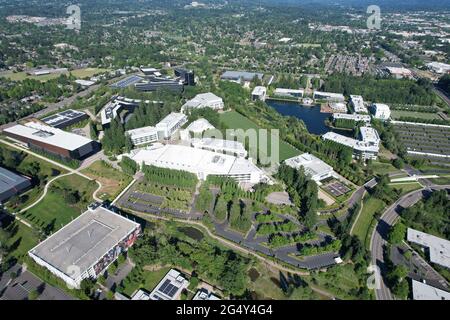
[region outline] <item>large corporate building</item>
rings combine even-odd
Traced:
[[[450,269],[450,241],[414,229],[408,228],[407,233],[407,241],[417,244],[426,248],[428,252],[430,261],[434,263]]]
[[[222,80],[224,80],[234,82],[241,84],[248,83],[252,81],[256,78],[257,78],[262,81],[265,74],[261,73],[254,72],[240,71],[227,71],[222,74],[221,79]]]
[[[133,245],[140,233],[140,225],[137,223],[100,206],[96,205],[91,207],[84,213],[39,244],[28,252],[29,256],[38,264],[44,267],[73,287],[78,287],[83,279],[95,279],[105,271],[110,264],[114,262],[121,253],[127,251],[129,247]]]
[[[0,203],[3,203],[10,198],[15,195],[17,195],[23,192],[31,187],[30,179],[15,173],[4,168],[0,167]]]
[[[333,176],[334,172],[333,168],[318,158],[308,153],[306,153],[284,160],[285,164],[295,169],[299,169],[302,167],[306,175],[308,176],[317,183],[323,180]]]
[[[371,122],[371,118],[370,115],[365,114],[361,114],[353,113],[355,114],[339,113],[333,113],[333,119],[335,120],[339,119],[346,120],[351,120],[357,122],[365,122],[363,123],[368,124]]]
[[[90,139],[74,134],[35,121],[31,121],[24,124],[18,124],[3,130],[3,133],[7,136],[15,140],[26,144],[31,149],[46,152],[67,160],[74,159],[82,159],[97,151],[97,144]]]
[[[197,138],[191,139],[191,145],[196,148],[213,151],[219,153],[230,154],[239,157],[247,157],[247,152],[244,146],[241,142],[230,140],[226,140],[222,139],[205,137],[206,138]]]
[[[164,168],[187,171],[196,174],[199,179],[204,180],[210,175],[215,175],[233,178],[238,182],[242,182],[254,184],[261,182],[267,181],[267,178],[263,171],[260,169],[249,160],[243,158],[188,146],[168,144],[150,148],[133,150],[128,156],[139,164],[151,165]]]
[[[266,99],[267,90],[266,87],[262,86],[256,86],[253,90],[251,94],[251,97],[253,101],[257,101],[257,100],[261,101],[265,101]]]
[[[341,144],[350,148],[353,150],[353,156],[357,158],[368,159],[376,159],[378,155],[379,150],[380,138],[377,131],[370,127],[360,127],[360,136],[361,140],[357,140],[334,132],[328,132],[322,136],[322,139],[332,141],[336,143]]]
[[[224,104],[223,99],[219,97],[214,94],[209,92],[210,93],[205,93],[196,95],[194,98],[186,102],[181,108],[181,112],[185,112],[189,110],[195,109],[206,108],[210,108],[214,110],[220,110],[224,108]]]
[[[304,89],[292,89],[280,88],[276,88],[274,92],[274,96],[290,98],[302,98],[304,94]]]
[[[135,89],[139,91],[149,92],[153,91],[162,90],[167,90],[175,92],[182,92],[184,87],[184,80],[175,79],[164,77],[148,76],[143,80],[134,84]]]
[[[170,138],[173,134],[173,133],[187,122],[187,116],[181,113],[171,113],[154,126],[149,126],[126,131],[126,133],[130,138],[134,146],[135,145],[139,145],[151,143],[156,141]]]
[[[356,95],[350,95],[350,104],[352,107],[355,113],[362,113],[367,114],[368,112],[368,111],[367,107],[366,107],[362,96]]]

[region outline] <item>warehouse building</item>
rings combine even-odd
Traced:
[[[31,121],[23,125],[19,124],[3,130],[3,133],[10,138],[26,144],[31,149],[41,151],[52,154],[66,160],[75,159],[82,159],[90,155],[98,150],[98,145],[90,139],[39,123],[37,122]]]
[[[63,129],[86,119],[88,119],[88,115],[84,112],[76,110],[69,109],[44,118],[41,120],[48,125],[56,128]]]
[[[323,180],[333,176],[334,172],[333,168],[318,158],[308,153],[304,153],[295,157],[289,158],[284,161],[286,165],[295,169],[300,169],[302,166],[306,175],[319,184]]]
[[[151,165],[164,168],[187,171],[196,174],[199,179],[204,180],[210,175],[215,175],[233,178],[238,182],[243,182],[253,184],[266,181],[267,179],[262,170],[257,167],[250,160],[229,155],[217,153],[212,151],[195,148],[188,146],[167,144],[157,147],[133,150],[128,156],[139,164]]]
[[[214,110],[220,110],[224,108],[224,104],[223,99],[219,97],[214,94],[209,92],[210,93],[205,93],[196,95],[194,98],[186,102],[181,108],[181,112],[185,113],[186,111],[194,109],[206,108],[210,108]]]
[[[220,139],[216,138],[206,138],[198,139],[200,138],[195,138],[191,140],[191,145],[195,148],[212,151],[214,152],[227,154],[245,158],[247,156],[247,152],[244,146],[241,142],[229,140]]]
[[[117,258],[122,252],[126,252],[134,243],[140,233],[140,225],[107,209],[97,205],[91,207],[85,212],[32,249],[27,254],[38,264],[44,267],[73,287],[78,287],[83,279],[95,279],[105,271]]]
[[[165,276],[158,284],[155,288],[150,294],[150,300],[178,300],[183,289],[187,289],[189,282],[181,273],[174,269],[171,269]]]
[[[4,168],[0,166],[0,203],[4,203],[11,197],[22,193],[31,187],[30,179],[15,173]]]

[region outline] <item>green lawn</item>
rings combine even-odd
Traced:
[[[431,181],[436,184],[441,185],[449,185],[450,183],[450,175],[447,175],[443,176],[438,177],[440,178],[432,179]]]
[[[385,203],[381,200],[374,198],[369,197],[364,199],[362,211],[360,213],[355,223],[352,234],[357,236],[363,243],[366,243],[366,239],[370,238],[370,233],[375,212],[385,209]]]
[[[58,78],[62,74],[67,74],[68,76],[69,72],[65,72],[48,74],[39,76],[29,75],[25,72],[20,72],[14,73],[4,73],[0,74],[0,77],[4,77],[9,79],[13,81],[21,81],[27,79],[31,79],[38,80],[42,82],[45,82],[51,79]],[[108,69],[96,68],[84,68],[70,71],[71,74],[77,78],[82,78],[91,77],[97,74],[102,73],[109,70]]]
[[[23,213],[22,216],[28,221],[39,228],[44,228],[48,227],[50,231],[56,231],[86,210],[87,206],[92,200],[92,195],[98,186],[94,181],[90,181],[82,177],[75,175],[70,175],[55,181],[52,185],[62,188],[68,188],[78,191],[82,199],[77,203],[73,205],[67,203],[60,192],[54,191],[50,188],[44,199],[35,206]]]
[[[417,182],[408,182],[406,183],[394,183],[388,184],[393,188],[401,190],[401,195],[403,195],[415,190],[422,188],[422,186]]]
[[[391,113],[392,118],[396,120],[402,117],[411,117],[423,119],[429,120],[427,119],[441,119],[441,117],[435,113],[429,113],[413,111],[399,110],[392,110]]]
[[[246,117],[235,111],[231,111],[220,114],[220,119],[228,128],[235,129],[241,129],[245,130],[252,129],[261,129],[255,123]],[[279,160],[282,161],[300,154],[301,152],[296,149],[284,141],[280,140],[279,151]],[[268,142],[267,153],[271,153],[271,144],[270,137],[268,137]]]
[[[140,289],[144,289],[149,292],[152,291],[165,275],[170,269],[169,267],[165,267],[155,271],[149,271],[145,270],[143,273],[144,280],[142,284],[134,281],[132,281],[132,277],[128,277],[124,279],[124,286],[123,293],[128,296],[131,297],[136,290]]]
[[[375,161],[373,161],[371,165],[371,167],[373,170],[375,174],[384,175],[384,174],[395,173],[400,172],[400,170],[396,168],[390,163],[386,163]]]
[[[12,249],[5,258],[5,261],[10,258],[15,258],[21,261],[26,256],[28,251],[35,246],[38,242],[38,237],[36,233],[31,229],[22,223],[18,221],[14,221],[6,228],[13,231],[13,236],[7,241],[7,246]]]

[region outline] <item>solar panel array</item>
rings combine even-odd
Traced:
[[[167,279],[159,288],[158,291],[172,298],[178,290],[179,288],[171,283],[171,281]]]

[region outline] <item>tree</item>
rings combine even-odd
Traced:
[[[40,295],[38,291],[37,290],[33,290],[29,292],[28,296],[28,300],[36,300]]]
[[[404,240],[406,233],[407,228],[403,223],[399,222],[398,223],[394,225],[390,231],[388,237],[388,241],[392,244],[398,244],[402,242]]]

